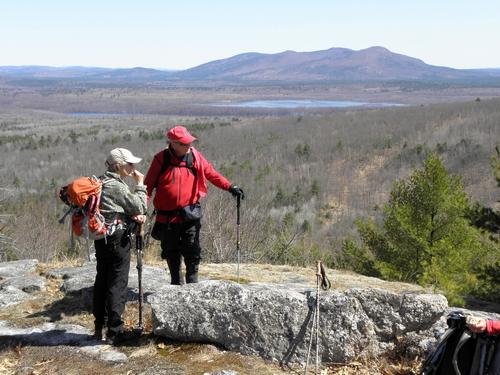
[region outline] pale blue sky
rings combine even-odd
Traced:
[[[291,0],[247,0],[204,0],[163,1],[157,0],[0,0],[0,65],[26,65],[128,67],[138,66],[168,69],[186,69],[212,60],[225,58],[244,52],[278,53],[285,50],[310,51],[341,47],[357,50],[377,45],[386,47],[392,51],[419,58],[430,64],[461,68],[500,67],[500,0],[309,0],[305,1]]]

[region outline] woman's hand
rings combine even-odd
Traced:
[[[146,222],[146,215],[133,215],[132,218],[132,220],[136,222],[141,224]]]
[[[476,333],[480,333],[485,331],[486,329],[486,319],[481,318],[473,316],[467,316],[466,321],[466,323],[468,327],[472,332]]]
[[[137,185],[142,185],[144,184],[144,180],[145,176],[140,172],[139,171],[134,169],[132,173],[133,174],[131,174]]]

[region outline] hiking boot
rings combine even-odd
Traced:
[[[197,264],[190,264],[186,265],[186,273],[185,278],[186,276],[186,283],[198,283],[198,273],[199,265]]]
[[[168,258],[167,259],[167,264],[169,269],[171,280],[171,285],[180,285],[181,283],[181,260],[179,256],[172,256]]]
[[[113,333],[109,331],[106,337],[106,342],[111,345],[116,346],[118,346],[124,344],[128,342],[133,341],[138,339],[140,335],[141,334],[133,331],[124,331],[117,333]]]
[[[94,332],[93,336],[92,334],[92,339],[100,341],[103,340],[103,331],[102,333],[103,327],[101,326],[96,326]]]

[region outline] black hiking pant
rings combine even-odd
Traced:
[[[199,266],[201,259],[201,250],[199,240],[201,225],[201,220],[196,220],[180,223],[161,223],[161,257],[166,260],[170,271],[172,285],[180,285],[182,277],[181,272],[181,258],[184,258],[186,273],[185,277],[186,283],[197,283]]]
[[[94,242],[96,251],[97,271],[93,292],[93,314],[95,318],[95,323],[96,329],[103,328],[106,324],[108,328],[108,335],[113,335],[123,332],[123,327],[122,314],[123,314],[127,297],[127,290],[130,265],[130,251],[131,245],[129,233],[122,230],[118,230],[111,236]]]

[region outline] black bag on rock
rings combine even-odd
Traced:
[[[467,328],[466,321],[466,316],[459,312],[453,312],[448,315],[447,321],[448,329],[442,336],[434,351],[429,354],[423,365],[421,375],[500,375],[500,340],[498,335],[474,334]]]

